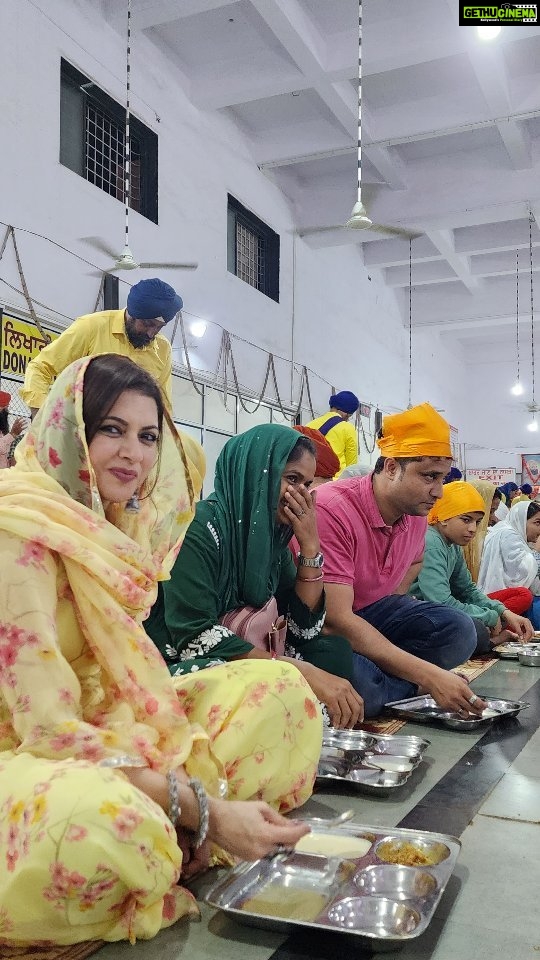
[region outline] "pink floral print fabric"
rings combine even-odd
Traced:
[[[121,767],[146,765],[162,772],[181,763],[213,792],[227,780],[231,798],[263,798],[285,812],[306,800],[311,791],[321,743],[321,717],[309,688],[294,666],[263,661],[235,663],[174,680],[141,625],[154,598],[157,580],[167,577],[188,524],[202,480],[204,457],[193,441],[180,439],[169,421],[165,425],[159,477],[139,515],[127,514],[116,506],[104,513],[87,452],[82,419],[82,390],[88,358],[64,370],[20,447],[17,466],[0,474],[0,550],[4,566],[0,582],[0,943],[16,945],[39,941],[67,944],[96,939],[115,940],[153,937],[162,927],[198,912],[192,896],[178,884],[182,858],[173,827],[161,809],[128,782]]]

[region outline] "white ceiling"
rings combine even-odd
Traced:
[[[364,0],[362,57],[363,195],[371,218],[376,223],[403,227],[422,234],[412,242],[413,324],[435,326],[470,349],[491,339],[491,351],[500,359],[508,356],[515,340],[516,248],[520,250],[522,317],[529,315],[529,213],[532,209],[536,265],[540,269],[540,55],[540,27],[506,27],[492,43],[479,41],[475,28],[457,26],[457,0]],[[241,129],[259,166],[287,195],[299,231],[313,247],[358,243],[367,268],[380,270],[384,281],[396,290],[405,320],[408,315],[409,241],[342,228],[356,197],[358,0],[132,0],[134,33],[142,30],[181,70],[189,98],[200,109],[226,111]],[[117,30],[124,30],[124,4],[116,0],[101,0],[105,16]]]

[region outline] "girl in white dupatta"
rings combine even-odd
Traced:
[[[478,588],[488,594],[505,588],[517,586],[528,587],[536,596],[540,595],[540,584],[538,560],[528,543],[532,543],[538,551],[540,544],[540,503],[526,501],[516,503],[510,510],[507,518],[495,526],[485,540],[478,580]]]

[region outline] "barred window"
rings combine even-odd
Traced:
[[[278,234],[230,195],[228,195],[228,243],[227,266],[230,272],[273,299],[279,303],[279,261],[280,239]]]
[[[60,141],[60,162],[119,201],[124,202],[125,196],[124,156],[125,148],[125,110],[62,58],[61,65]],[[130,115],[130,207],[157,224],[157,135],[135,118]]]

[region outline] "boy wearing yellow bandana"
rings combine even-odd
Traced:
[[[476,488],[463,480],[444,485],[442,498],[437,502],[428,515],[428,526],[423,565],[409,591],[412,596],[422,600],[440,603],[460,610],[472,617],[477,633],[477,653],[488,652],[492,647],[508,638],[508,630],[527,640],[532,634],[532,626],[527,619],[508,610],[500,601],[490,598],[479,589],[473,581],[465,563],[462,548],[473,540],[484,515],[485,507],[483,498]]]

